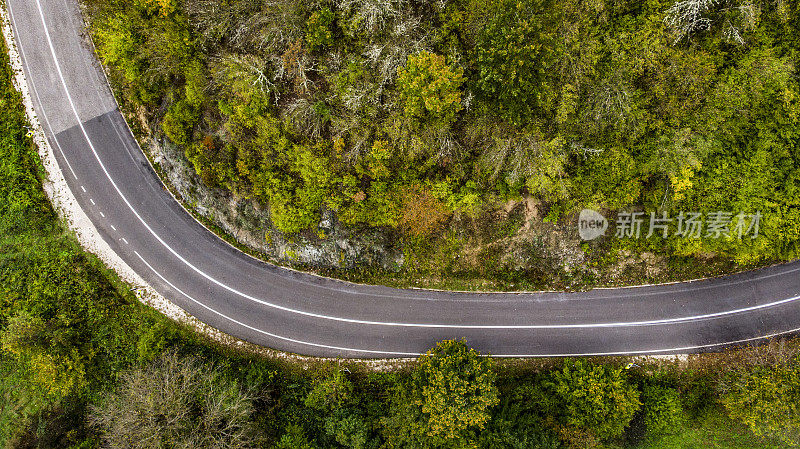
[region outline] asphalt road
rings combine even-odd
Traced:
[[[121,116],[91,50],[81,36],[83,32],[75,0],[7,0],[12,24],[37,112],[69,186],[88,216],[114,251],[160,293],[202,321],[233,336],[271,348],[314,356],[372,357],[414,356],[445,338],[464,338],[478,350],[498,356],[540,356],[683,353],[713,350],[729,345],[797,331],[800,325],[800,262],[792,263],[718,279],[648,287],[605,289],[576,293],[468,293],[396,289],[352,284],[308,275],[263,263],[239,252],[197,223],[168,193],[148,163]]]

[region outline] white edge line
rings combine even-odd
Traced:
[[[409,327],[434,327],[476,329],[519,329],[542,328],[607,327],[615,327],[663,324],[712,318],[771,307],[797,300],[798,296],[771,303],[729,311],[691,317],[623,323],[597,323],[566,325],[522,326],[475,326],[398,323],[388,323],[340,318],[305,312],[273,304],[254,298],[220,282],[206,274],[190,263],[173,249],[159,236],[153,230],[140,216],[121,191],[110,175],[98,154],[81,120],[64,78],[63,72],[58,61],[50,33],[47,26],[40,0],[35,0],[49,47],[60,79],[79,126],[91,150],[107,178],[128,207],[151,234],[170,252],[187,266],[208,280],[233,293],[261,304],[281,310],[317,318],[360,324],[387,325]],[[677,351],[730,344],[761,339],[794,331],[795,330],[772,335],[731,342],[680,348],[614,353],[605,354],[627,354]],[[332,349],[389,354],[405,354],[397,352],[381,352],[364,350],[328,347]],[[298,342],[298,343],[316,345],[310,343]],[[327,347],[322,344],[318,347]],[[409,353],[406,355],[417,355]]]
[[[152,271],[164,282],[172,288],[190,300],[213,313],[245,328],[267,336],[292,343],[333,350],[388,355],[417,356],[422,353],[400,352],[359,349],[350,348],[314,343],[290,338],[271,333],[258,328],[253,327],[226,315],[210,307],[195,299],[180,289],[169,281],[157,271],[136,251],[133,253]]]
[[[77,176],[66,156],[60,144],[56,138],[44,108],[44,104],[39,95],[37,90],[31,89],[41,107],[42,111],[41,110],[42,117],[47,126],[60,153],[74,179],[78,180]],[[22,45],[15,45],[20,57],[20,64],[27,66],[27,59]],[[10,6],[8,9],[11,21],[16,24]],[[36,111],[32,106],[30,113],[36,118]],[[11,43],[8,44],[10,47]],[[46,135],[44,138],[47,139]]]
[[[50,33],[46,23],[40,0],[36,0],[45,33],[54,61],[58,74],[64,88],[69,103],[79,124],[81,130],[93,154],[107,178],[122,199],[135,216],[156,240],[185,265],[209,281],[232,293],[262,305],[286,312],[298,314],[314,318],[324,319],[355,324],[409,327],[473,329],[556,329],[579,328],[622,327],[671,324],[715,318],[773,307],[798,300],[800,296],[796,296],[782,300],[739,309],[701,315],[655,320],[628,322],[594,323],[555,325],[453,325],[441,324],[385,322],[344,318],[303,311],[271,303],[241,292],[217,280],[193,265],[170,246],[147,224],[125,196],[110,175],[95,148],[82,122],[68,88],[59,62],[58,62]]]
[[[242,327],[270,337],[297,344],[310,346],[325,349],[373,354],[378,354],[384,356],[418,356],[423,353],[401,352],[376,350],[358,349],[313,343],[281,336],[253,327],[226,315],[202,303],[186,293],[170,282],[150,265],[138,252],[134,251],[135,255],[155,274],[165,283],[188,299],[215,314]],[[487,356],[502,358],[562,357],[577,357],[648,354],[661,353],[671,353],[723,346],[740,344],[792,333],[800,331],[800,327],[788,331],[770,334],[765,336],[756,337],[728,342],[664,349],[627,351],[609,352],[579,353],[522,354],[487,354]]]
[[[784,262],[756,269],[705,277],[659,283],[616,286],[607,286],[593,287],[590,291],[621,290],[640,289],[651,287],[671,286],[678,284],[688,285],[704,281],[720,279],[730,276],[740,275],[755,271],[760,271],[785,264]],[[525,290],[517,291],[448,290],[425,287],[408,286],[402,290],[447,293],[456,293],[490,295],[513,295],[550,294],[561,294],[580,293],[580,291],[547,290],[529,291]],[[374,287],[374,284],[367,284],[327,277],[311,272],[303,271],[285,265],[270,264],[278,268],[331,281],[339,282],[356,286]],[[219,239],[219,241],[240,252],[244,255],[260,263],[268,263],[261,259],[241,250],[209,228],[204,223],[196,221],[203,227]],[[115,93],[101,64],[103,72],[102,80],[104,81],[130,135],[134,136],[129,124],[122,114]],[[800,271],[800,266],[778,273],[762,274],[752,279],[742,279],[725,285],[739,284]],[[194,217],[194,213],[186,208],[182,201],[173,194],[172,190],[164,186],[166,190],[188,215]],[[676,293],[702,289],[710,289],[716,287],[713,285],[699,287],[695,286],[676,291]],[[137,146],[134,150],[138,150],[144,154],[149,166],[156,172],[149,158],[138,145],[138,141],[134,138]],[[112,121],[112,126],[124,146],[128,144]],[[92,51],[96,54],[96,48],[92,35],[88,33],[87,38],[92,47]],[[660,292],[640,294],[637,296],[645,296],[659,294]],[[351,292],[355,294],[361,294],[358,292]]]

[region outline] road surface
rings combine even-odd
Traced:
[[[797,331],[800,326],[800,263],[796,262],[717,279],[648,287],[604,289],[575,293],[465,293],[399,289],[352,284],[305,274],[260,262],[234,249],[194,220],[163,187],[125,124],[90,48],[83,40],[82,24],[75,0],[7,0],[7,5],[35,107],[72,193],[104,239],[125,262],[161,294],[203,322],[232,336],[271,348],[313,356],[360,357],[416,356],[443,338],[465,338],[471,346],[496,356],[541,356],[686,353],[720,349],[724,346]]]

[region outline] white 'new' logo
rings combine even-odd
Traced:
[[[603,235],[608,228],[608,220],[599,213],[590,209],[585,209],[580,212],[578,223],[578,228],[581,239],[586,240],[593,240]]]

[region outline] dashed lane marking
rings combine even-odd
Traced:
[[[305,312],[260,300],[237,290],[212,277],[190,263],[166,243],[142,218],[124,195],[111,177],[99,156],[80,119],[76,107],[65,82],[64,75],[57,58],[51,35],[46,23],[40,0],[36,0],[45,35],[52,54],[58,75],[65,90],[66,96],[75,115],[78,120],[78,124],[91,150],[104,173],[114,188],[135,216],[157,241],[188,267],[211,282],[237,295],[269,307],[306,316],[356,324],[365,324],[410,327],[433,327],[442,328],[509,329],[562,328],[585,327],[589,328],[606,327],[622,327],[646,325],[668,324],[713,318],[761,309],[799,300],[800,296],[761,305],[723,312],[703,315],[660,320],[614,323],[595,323],[563,325],[528,326],[524,325],[520,326],[515,325],[501,326],[413,323],[403,323],[381,322],[343,318]],[[330,349],[348,350],[348,348],[326,346]],[[651,350],[652,352],[659,352],[672,350],[668,349]],[[626,351],[626,353],[651,352],[651,351]],[[719,344],[736,343],[734,342],[724,342]],[[324,345],[315,344],[319,347],[327,347]],[[367,350],[360,350],[364,352],[374,352]],[[227,319],[231,317],[221,315]],[[310,343],[297,341],[303,344]],[[121,239],[127,244],[125,238]],[[680,350],[690,349],[685,347]],[[137,254],[142,261],[146,262]],[[713,346],[718,344],[706,345]]]

